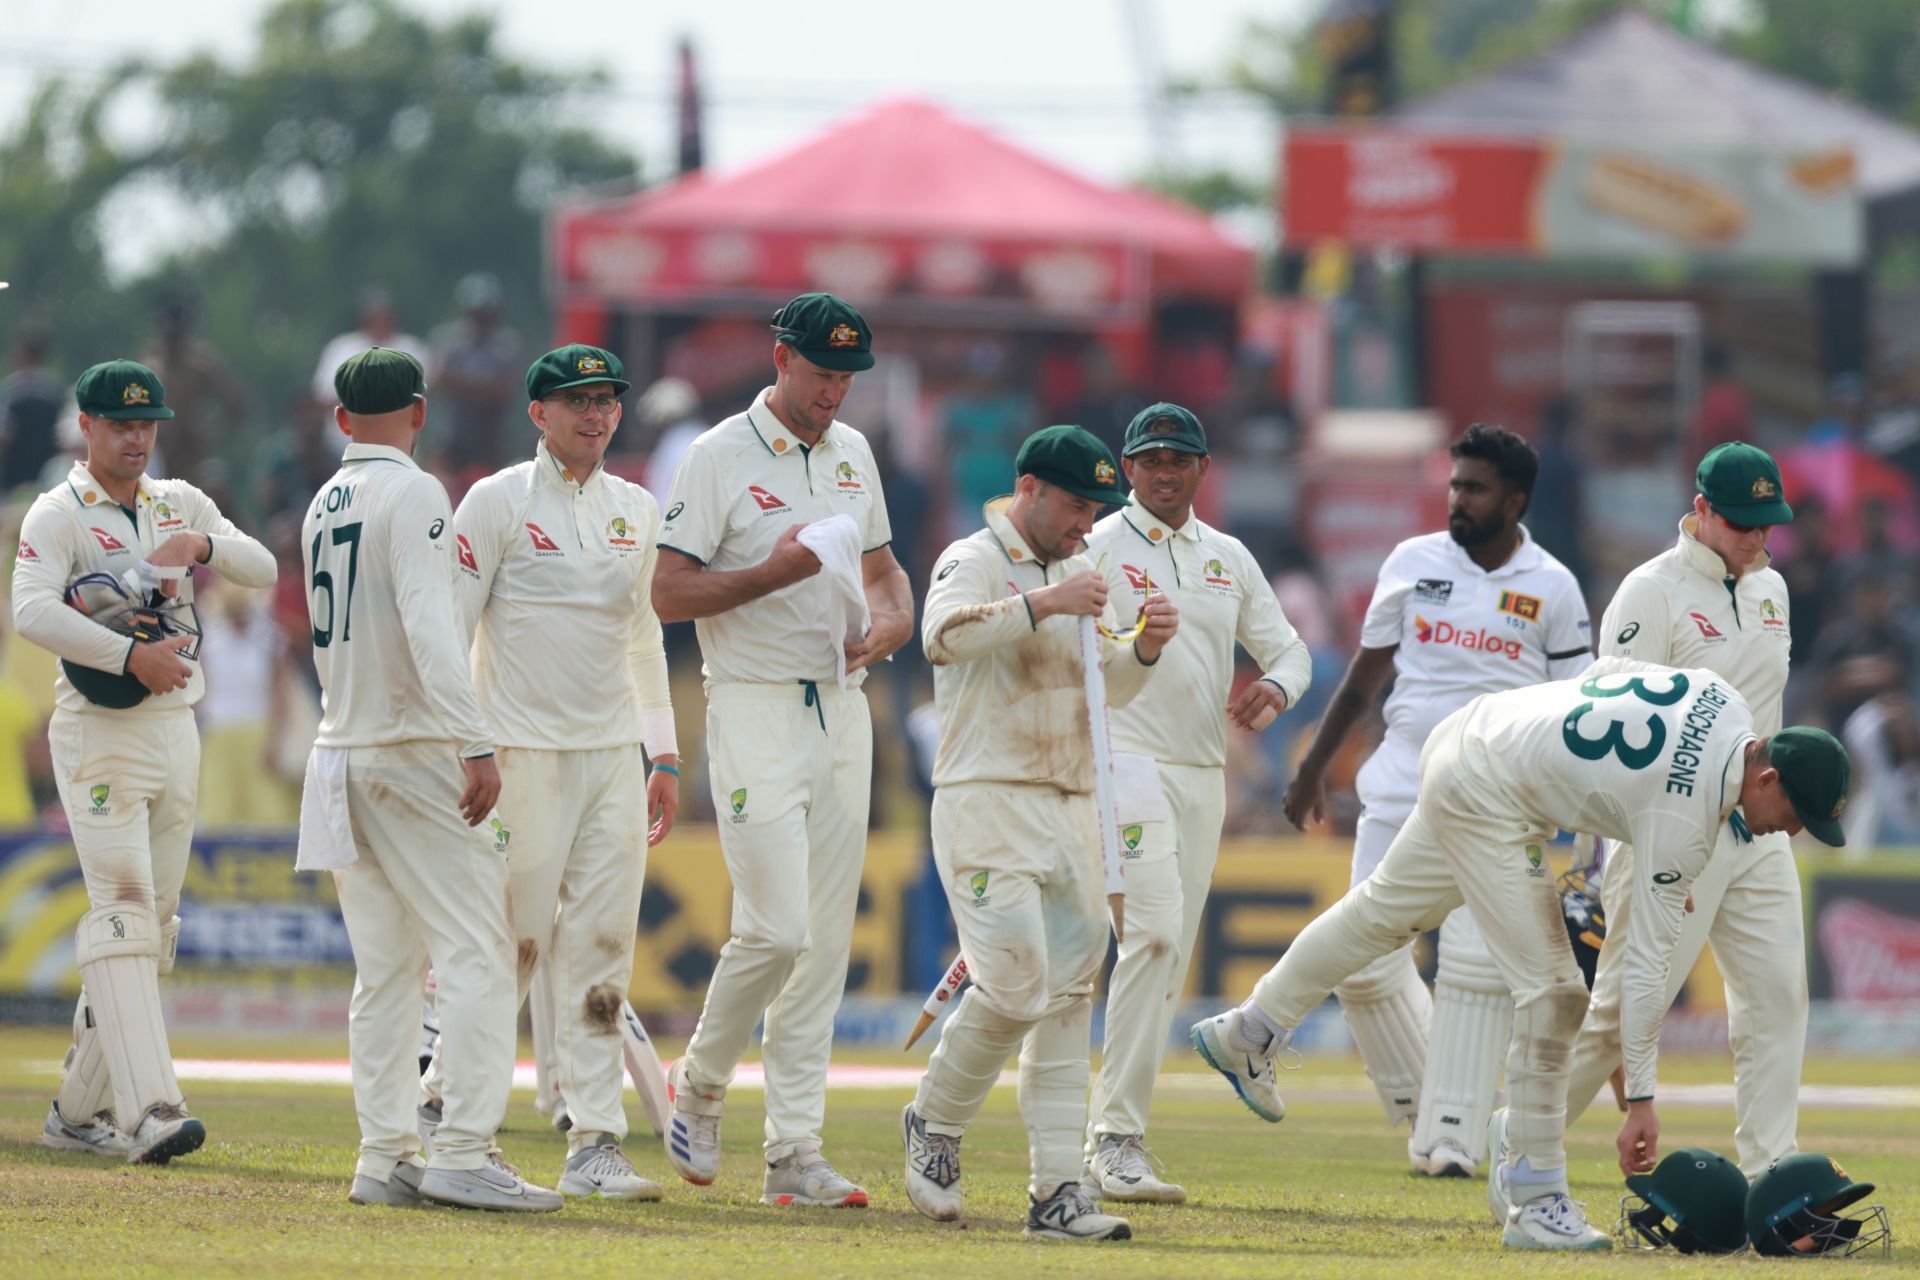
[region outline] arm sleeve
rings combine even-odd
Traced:
[[[704,565],[711,560],[723,540],[727,526],[729,501],[723,491],[721,461],[714,456],[714,449],[697,440],[686,451],[679,463],[656,545],[686,554]]]
[[[1601,656],[1617,656],[1666,665],[1671,661],[1671,618],[1666,594],[1657,581],[1648,576],[1632,575],[1623,582],[1603,616],[1599,648]]]
[[[449,558],[451,512],[445,491],[434,477],[423,473],[412,479],[386,514],[390,573],[411,657],[429,700],[438,708],[463,760],[493,753],[492,733],[483,718],[469,673],[468,648],[456,626]]]
[[[1236,639],[1260,667],[1263,679],[1281,689],[1288,708],[1295,707],[1311,683],[1311,657],[1307,646],[1285,616],[1269,582],[1250,554],[1242,554],[1240,571],[1246,591],[1237,620]]]
[[[1591,628],[1586,604],[1577,582],[1569,572],[1555,592],[1545,631],[1548,680],[1569,679],[1586,668],[1593,659]]]
[[[78,571],[68,538],[72,524],[47,502],[36,502],[23,521],[12,585],[14,627],[22,637],[62,658],[88,667],[117,674],[123,673],[135,642],[104,627],[65,603],[66,588]]]
[[[455,562],[452,584],[453,603],[460,636],[470,645],[493,588],[494,580],[507,547],[509,509],[498,483],[484,480],[469,489],[453,518],[453,547]]]
[[[1406,571],[1406,557],[1398,546],[1380,567],[1375,589],[1366,611],[1359,643],[1360,647],[1375,649],[1397,647],[1401,642],[1405,603],[1415,584],[1413,579]]]
[[[1718,831],[1702,831],[1696,823],[1658,808],[1642,811],[1633,822],[1634,847],[1628,884],[1617,883],[1620,877],[1607,878],[1607,896],[1630,895],[1632,906],[1621,958],[1621,1038],[1625,1069],[1626,1096],[1630,1100],[1651,1099],[1655,1092],[1660,1031],[1667,1005],[1668,973],[1685,914],[1685,902],[1690,886],[1707,864]]]
[[[262,543],[243,532],[222,514],[212,499],[193,486],[182,484],[179,491],[188,515],[190,527],[208,536],[211,554],[205,564],[223,577],[241,586],[253,588],[269,588],[277,581],[277,563],[272,553]]]
[[[658,550],[651,536],[644,540],[644,561],[636,582],[627,656],[630,681],[638,699],[643,745],[650,759],[678,753],[662,627],[651,604],[651,590]],[[650,494],[645,496],[647,522],[657,530],[660,524],[657,504]]]
[[[994,564],[985,550],[967,542],[954,543],[941,555],[926,597],[923,619],[923,650],[930,664],[941,665],[970,662],[1030,635],[1038,628],[1023,595],[999,598]]]

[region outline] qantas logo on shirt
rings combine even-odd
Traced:
[[[467,537],[463,534],[456,534],[456,540],[457,562],[460,569],[478,577],[478,570],[477,561]]]
[[[530,535],[535,556],[559,556],[565,553],[537,524],[529,521],[524,524]]]
[[[1423,644],[1451,645],[1467,649],[1504,655],[1509,660],[1518,660],[1524,649],[1518,640],[1494,635],[1492,632],[1464,630],[1445,620],[1430,624],[1417,613],[1414,618],[1417,640]]]
[[[16,558],[21,561],[37,561],[39,557],[30,544],[23,539],[19,544]]]
[[[122,553],[127,550],[124,544],[115,537],[99,527],[91,527],[90,530],[103,550],[109,553]]]
[[[1137,591],[1150,591],[1154,588],[1149,574],[1145,571],[1134,566],[1123,563],[1122,567],[1130,586]]]
[[[1690,611],[1689,616],[1694,622],[1703,638],[1711,640],[1725,640],[1724,636],[1705,615],[1698,611]]]
[[[748,491],[761,511],[767,513],[784,512],[790,510],[789,506],[781,499],[767,490],[757,485],[750,485]]]

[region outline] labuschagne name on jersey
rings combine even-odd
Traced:
[[[1678,738],[1669,762],[1669,770],[1665,786],[1666,793],[1691,797],[1699,776],[1705,742],[1719,714],[1728,704],[1726,692],[1717,681],[1708,684],[1696,698],[1682,719]]]

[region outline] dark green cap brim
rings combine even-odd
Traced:
[[[1716,503],[1709,499],[1715,511],[1734,523],[1750,526],[1772,526],[1792,523],[1794,514],[1789,504],[1782,498],[1748,505]]]
[[[1832,847],[1844,847],[1846,842],[1844,831],[1840,822],[1829,818],[1814,819],[1810,818],[1796,806],[1795,811],[1802,821],[1807,831],[1823,843]]]
[[[164,406],[135,406],[130,408],[120,408],[105,410],[87,410],[90,417],[104,419],[138,421],[148,420],[159,421],[173,418],[176,414],[172,409]]]
[[[837,372],[861,372],[871,369],[877,361],[871,352],[852,348],[840,349],[808,350],[783,337],[779,339],[810,362],[822,368]]]
[[[603,374],[597,374],[571,381],[555,384],[546,388],[542,396],[551,395],[557,392],[577,387],[604,384],[611,385],[618,394],[624,394],[631,389],[631,383],[624,379]]]
[[[1065,483],[1051,476],[1036,472],[1029,472],[1037,478],[1080,498],[1100,502],[1105,505],[1114,506],[1122,505],[1125,500],[1124,496],[1116,493],[1112,487],[1081,486]]]

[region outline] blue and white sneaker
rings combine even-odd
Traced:
[[[1065,1240],[1126,1240],[1131,1238],[1130,1224],[1126,1219],[1101,1212],[1078,1182],[1068,1182],[1060,1185],[1046,1201],[1042,1202],[1030,1195],[1028,1216],[1023,1234],[1030,1238]]]
[[[1267,1122],[1278,1123],[1285,1117],[1285,1107],[1275,1084],[1276,1065],[1274,1057],[1281,1046],[1277,1038],[1264,1048],[1258,1048],[1244,1030],[1245,1014],[1237,1007],[1225,1013],[1192,1025],[1190,1038],[1203,1060],[1226,1078],[1247,1107]]]
[[[1610,1250],[1613,1239],[1588,1223],[1581,1206],[1566,1195],[1557,1191],[1535,1198],[1513,1208],[1503,1231],[1503,1247],[1526,1250],[1565,1251],[1577,1252]]]
[[[684,1180],[699,1186],[711,1185],[716,1175],[721,1151],[720,1130],[724,1106],[725,1087],[696,1090],[688,1084],[684,1059],[675,1062],[668,1076],[668,1094],[672,1112],[663,1141],[668,1162]]]

